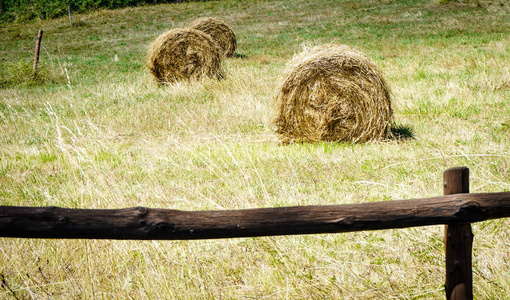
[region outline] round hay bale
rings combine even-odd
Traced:
[[[390,121],[393,114],[390,101],[390,91],[388,86],[373,62],[359,52],[345,45],[329,44],[308,49],[291,60],[287,66],[282,86],[276,97],[277,110],[275,119],[276,129],[283,143],[299,142],[338,141],[361,142],[384,139],[390,133]]]
[[[195,20],[188,26],[189,28],[202,31],[210,35],[217,44],[221,50],[222,54],[226,57],[233,57],[237,46],[236,39],[235,35],[231,28],[222,20],[217,18],[206,17],[204,18],[200,18]]]
[[[159,36],[150,46],[148,50],[146,65],[150,72],[159,83],[171,83],[176,81],[193,80],[198,80],[207,77],[220,79],[223,77],[220,65],[220,50],[210,36],[201,31],[190,29],[172,29]]]

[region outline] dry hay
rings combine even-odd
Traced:
[[[384,139],[389,134],[392,111],[390,100],[390,91],[381,74],[371,60],[359,52],[345,45],[330,44],[314,47],[305,51],[292,59],[287,66],[282,86],[276,98],[277,109],[275,121],[276,129],[283,143],[298,142],[338,141],[361,142]]]
[[[163,83],[171,83],[176,81],[193,80],[198,80],[206,77],[222,79],[222,72],[220,66],[220,50],[210,36],[201,31],[190,29],[172,29],[159,36],[150,46],[148,50],[146,66],[158,82]]]
[[[231,28],[222,20],[217,18],[206,17],[194,20],[189,26],[189,28],[199,30],[204,32],[210,35],[217,44],[225,57],[233,57],[237,46],[236,39],[235,35]]]

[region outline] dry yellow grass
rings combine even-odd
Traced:
[[[211,210],[356,203],[430,197],[442,194],[442,173],[447,167],[469,166],[471,193],[510,191],[510,54],[509,14],[494,5],[474,9],[463,5],[434,6],[427,2],[386,1],[375,5],[375,1],[338,1],[331,10],[331,1],[269,1],[231,0],[227,1],[195,1],[97,12],[75,16],[89,25],[71,28],[67,18],[0,27],[0,62],[33,61],[34,37],[40,28],[46,29],[42,63],[51,55],[57,70],[67,70],[66,82],[0,89],[0,201],[2,205],[55,206],[74,208],[110,209],[142,206],[183,210]],[[0,239],[0,299],[421,299],[444,299],[444,270],[443,225],[416,228],[335,234],[187,241],[147,241]],[[305,44],[328,44],[334,39],[361,49],[377,63],[391,87],[395,121],[412,132],[412,139],[351,144],[340,142],[302,143],[280,147],[271,126],[274,98],[285,63]],[[233,24],[244,59],[223,59],[222,66],[228,76],[223,80],[182,81],[163,87],[154,84],[144,66],[147,47],[165,27],[184,28],[199,16],[217,16]],[[475,299],[506,300],[510,292],[510,219],[474,223],[473,276]],[[455,28],[449,27],[450,21],[458,22]]]

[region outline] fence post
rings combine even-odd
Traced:
[[[73,25],[72,21],[71,10],[71,6],[69,3],[68,8],[68,14],[70,25],[71,26]]]
[[[36,45],[34,57],[33,70],[33,77],[35,78],[37,70],[37,64],[38,66],[40,48],[43,32],[43,30],[39,30]]]
[[[446,299],[451,300],[473,300],[472,279],[472,250],[473,236],[470,223],[465,224],[453,224],[445,225],[446,280],[445,285]],[[463,193],[469,193],[469,170],[466,166],[447,169],[443,174],[444,184],[444,195]]]

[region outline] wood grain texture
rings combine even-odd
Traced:
[[[332,233],[399,228],[442,224],[469,223],[510,216],[510,192],[485,194],[459,194],[442,196],[431,198],[358,204],[319,206],[305,206],[214,211],[185,211],[140,207],[121,209],[73,209],[53,207],[30,207],[0,206],[0,237],[39,238],[53,238],[171,240],[208,239],[281,235]]]
[[[34,77],[37,71],[37,67],[39,59],[40,48],[42,39],[43,31],[44,30],[39,30],[36,43],[35,51],[34,55],[33,72]]]
[[[449,224],[445,226],[445,254],[446,276],[445,288],[446,298],[450,300],[466,300],[473,299],[472,284],[472,253],[473,235],[470,223],[462,223],[458,224]],[[469,169],[465,167],[459,167],[446,170],[443,175],[444,183],[444,195],[469,193]]]

